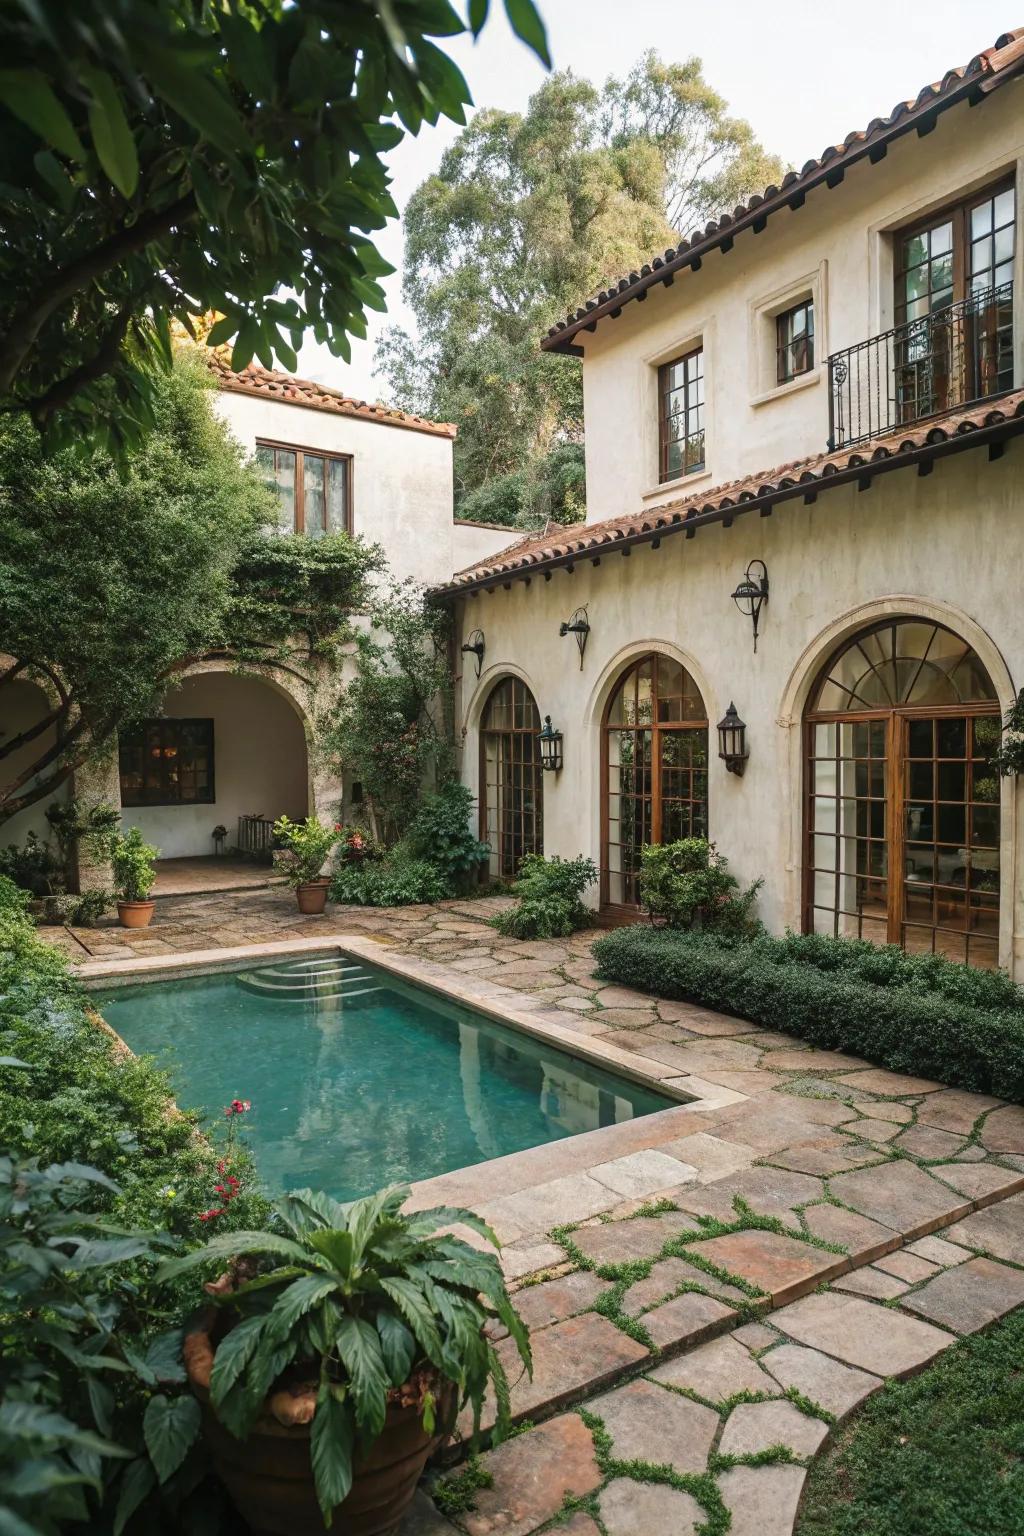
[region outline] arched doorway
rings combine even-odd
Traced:
[[[885,619],[847,640],[831,657],[811,691],[806,714],[806,765],[804,924],[807,931],[899,944],[908,951],[935,953],[988,968],[997,965],[999,916],[1000,780],[990,761],[1000,737],[999,707],[993,683],[970,644],[935,621],[906,618]]]
[[[518,677],[507,676],[495,685],[486,702],[481,723],[480,806],[481,838],[491,846],[489,868],[492,878],[513,878],[524,854],[543,852],[543,787],[539,745],[540,715],[531,690]]]
[[[664,654],[650,653],[632,662],[616,683],[606,709],[602,733],[602,904],[608,907],[634,907],[638,900],[637,881],[640,848],[646,843],[658,843],[707,834],[708,713],[697,684],[683,665]]]

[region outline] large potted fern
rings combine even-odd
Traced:
[[[403,1214],[408,1190],[396,1187],[346,1206],[312,1191],[295,1191],[277,1200],[268,1231],[223,1233],[201,1249],[163,1265],[162,1276],[169,1279],[214,1260],[231,1262],[227,1275],[206,1287],[212,1304],[186,1335],[185,1360],[190,1382],[203,1408],[204,1428],[216,1468],[240,1513],[260,1536],[310,1536],[329,1527],[335,1514],[345,1536],[384,1536],[397,1530],[428,1457],[450,1431],[458,1410],[468,1403],[477,1419],[489,1385],[498,1407],[497,1439],[508,1427],[508,1389],[504,1370],[485,1329],[492,1320],[503,1325],[515,1341],[526,1369],[531,1368],[527,1334],[509,1299],[497,1258],[440,1229],[462,1222],[497,1244],[488,1227],[470,1212],[449,1208]]]

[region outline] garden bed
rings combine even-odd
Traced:
[[[1001,973],[979,971],[934,957],[912,957],[892,948],[879,949],[865,943],[794,936],[778,939],[763,935],[747,940],[637,925],[607,933],[592,948],[603,978],[664,997],[692,1002],[800,1037],[820,1047],[849,1052],[892,1069],[921,1075],[946,1084],[1024,1102],[1024,994]]]

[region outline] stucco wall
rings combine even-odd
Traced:
[[[457,572],[473,565],[508,547],[525,536],[522,530],[503,528],[459,520],[453,522],[452,554],[453,572]]]
[[[253,452],[258,438],[353,456],[352,479],[353,531],[372,543],[381,543],[394,576],[431,584],[446,580],[452,573],[453,443],[449,438],[333,414],[316,409],[222,391],[216,397],[216,408],[248,453]]]
[[[982,449],[940,461],[926,479],[909,467],[878,478],[864,494],[850,486],[823,493],[812,507],[797,499],[779,506],[771,517],[741,516],[730,529],[712,525],[689,541],[681,534],[664,538],[659,550],[639,545],[628,558],[606,553],[599,568],[582,559],[574,570],[459,600],[459,623],[486,633],[486,665],[478,683],[470,666],[460,682],[460,720],[466,726],[462,775],[478,794],[479,716],[485,697],[499,676],[512,672],[528,681],[540,707],[564,733],[565,766],[559,775],[545,775],[545,852],[600,857],[600,725],[605,701],[623,665],[643,650],[662,649],[686,663],[702,690],[712,728],[733,699],[749,727],[750,762],[742,779],[725,772],[712,731],[709,800],[710,833],[742,879],[767,878],[760,911],[773,929],[800,923],[801,809],[801,712],[813,675],[844,633],[889,611],[921,613],[953,627],[978,648],[1005,706],[1024,679],[1024,612],[1017,573],[1024,567],[1024,447],[1019,439],[993,464]],[[1024,976],[1024,905],[1013,857],[1014,829],[1020,830],[1014,780],[1004,780],[1001,960],[1009,964],[1015,943],[1018,973]],[[750,621],[739,614],[729,595],[752,558],[766,561],[772,586],[757,653],[753,653]],[[559,639],[558,624],[586,603],[591,627],[582,673],[573,639]]]
[[[235,844],[238,815],[255,813],[272,818],[284,813],[298,819],[308,813],[307,755],[303,726],[293,704],[263,680],[220,672],[188,677],[163,701],[162,714],[169,717],[210,717],[214,720],[215,804],[124,808],[123,826],[138,826],[146,839],[160,848],[164,857],[211,854],[215,849],[210,835],[215,824],[223,823],[228,831],[228,848]]]
[[[654,286],[643,303],[626,303],[618,319],[602,318],[593,333],[582,331],[573,339],[586,350],[583,365],[589,522],[628,513],[826,450],[828,406],[824,361],[828,353],[857,343],[893,325],[893,230],[1009,172],[1016,174],[1018,233],[1015,282],[1017,383],[1024,377],[1024,240],[1020,236],[1024,189],[1024,83],[1016,80],[973,109],[964,104],[941,115],[933,132],[922,139],[909,133],[891,145],[882,163],[852,166],[840,187],[810,191],[802,208],[772,215],[762,233],[742,232],[729,253],[711,252],[698,272],[680,270],[671,287]],[[657,366],[702,342],[704,347],[707,469],[660,488],[657,484]],[[810,290],[815,296],[815,371],[780,389],[766,388],[774,362],[774,325],[768,311]]]

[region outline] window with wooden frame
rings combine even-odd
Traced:
[[[352,532],[352,457],[265,441],[257,441],[256,460],[266,484],[277,496],[279,505],[278,530],[283,533],[303,533],[312,538],[322,537],[325,533]]]
[[[899,945],[911,953],[933,953],[988,969],[998,964],[1000,905],[1000,776],[992,760],[1001,739],[999,703],[980,658],[961,637],[934,622],[910,618],[889,619],[855,635],[829,661],[812,692],[806,718],[805,931]]]
[[[776,316],[776,382],[781,385],[811,371],[814,366],[814,308],[812,299],[808,298]]]
[[[480,803],[481,838],[490,845],[489,870],[492,878],[513,879],[525,853],[543,853],[543,774],[539,747],[540,715],[531,691],[519,678],[509,676],[496,683],[487,701],[481,724]]]
[[[603,825],[601,884],[602,904],[613,908],[637,906],[639,857],[642,846],[707,835],[708,712],[696,683],[683,665],[663,654],[648,654],[633,662],[619,680],[605,712],[602,749]]]
[[[663,483],[703,469],[705,465],[704,390],[704,370],[703,347],[698,348],[661,366],[659,371],[659,481]]]
[[[132,729],[121,734],[119,745],[119,770],[122,807],[210,804],[215,803],[214,758],[214,721],[209,718],[158,718],[144,721]]]
[[[900,421],[905,422],[1010,389],[1013,383],[1012,283],[1016,237],[1015,189],[1010,180],[951,206],[895,235],[895,324],[899,329],[896,350],[896,386]]]

